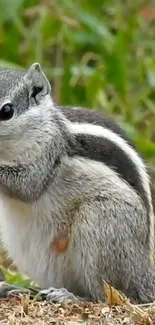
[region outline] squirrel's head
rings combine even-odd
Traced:
[[[50,95],[51,89],[50,84],[45,75],[42,71],[39,63],[35,63],[25,72],[23,72],[11,69],[0,69],[0,155],[2,155],[3,148],[12,148],[16,146],[24,148],[25,144],[29,145],[35,141],[36,138],[39,143],[43,137],[47,138],[48,134],[48,123],[53,123],[53,127],[52,130],[56,129],[53,115],[56,111]]]
[[[33,123],[34,128],[37,128],[39,121],[44,120],[44,115],[47,115],[47,119],[48,117],[47,108],[52,106],[52,100],[50,94],[51,89],[50,84],[45,75],[42,71],[39,63],[35,63],[25,72],[23,72],[11,69],[0,69],[0,141],[4,139],[16,138],[23,135],[29,131]]]

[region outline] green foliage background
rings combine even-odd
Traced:
[[[54,99],[57,103],[79,105],[102,110],[113,116],[120,123],[124,126],[127,132],[148,162],[155,177],[155,4],[147,1],[137,0],[104,0],[25,0],[0,0],[0,66],[6,66],[26,68],[34,62],[39,61],[52,84],[53,94]]]

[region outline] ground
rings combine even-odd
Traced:
[[[0,308],[0,324],[19,325],[32,324],[43,325],[48,324],[59,325],[57,324],[65,325],[82,324],[80,325],[89,324],[104,324],[105,317],[109,312],[109,307],[101,304],[93,304],[89,303],[74,305],[63,306],[53,304],[36,302],[29,305],[25,314],[22,302],[16,299],[12,299],[8,301],[1,301]],[[108,317],[106,324],[120,324],[119,321],[124,317],[123,312],[112,311]]]
[[[44,302],[36,302],[32,303],[30,302],[28,306],[24,307],[24,302],[16,298],[12,298],[5,301],[4,300],[0,302],[0,324],[17,325],[35,324],[40,325],[50,324],[57,325],[83,325],[90,324],[88,325],[103,324],[109,325],[120,324],[155,324],[155,317],[151,317],[151,310],[148,314],[146,311],[146,319],[142,311],[142,318],[138,317],[134,319],[134,313],[125,308],[121,307],[111,307],[111,308],[104,304],[82,303],[78,304],[74,304],[63,306],[48,303]],[[154,308],[152,306],[152,311]]]
[[[28,296],[16,298],[14,297],[10,297],[4,300],[0,300],[0,325],[26,325],[30,324],[39,325],[48,325],[50,324],[57,325],[115,325],[119,324],[126,325],[155,325],[155,304],[141,305],[133,305],[127,300],[126,300],[115,291],[114,293],[115,297],[111,297],[111,303],[119,303],[115,306],[109,305],[109,299],[107,300],[107,304],[101,303],[96,304],[92,303],[84,302],[77,304],[60,305],[47,302],[34,301],[30,300]]]

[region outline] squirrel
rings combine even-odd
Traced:
[[[133,301],[140,303],[146,303],[155,300],[154,236],[154,215],[153,211],[149,176],[146,165],[135,147],[130,141],[121,128],[112,120],[99,112],[79,107],[58,106],[52,100],[50,84],[39,63],[34,63],[26,72],[5,68],[0,68],[0,224],[2,241],[10,256],[22,270],[30,276],[40,287],[40,293],[48,300],[59,303],[84,300],[95,301],[105,301],[105,294],[103,288],[103,280],[122,292]],[[26,289],[8,285],[2,282],[0,288],[0,298]]]

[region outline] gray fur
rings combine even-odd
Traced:
[[[2,239],[10,255],[23,271],[27,272],[32,279],[38,283],[42,289],[41,294],[46,295],[48,299],[61,303],[70,300],[88,299],[96,301],[104,299],[102,280],[106,280],[110,284],[121,290],[130,298],[138,302],[149,302],[155,300],[155,271],[149,258],[150,250],[149,241],[150,233],[147,206],[133,187],[102,161],[98,161],[88,158],[70,154],[75,143],[75,137],[68,127],[69,123],[63,112],[55,107],[49,95],[50,88],[41,71],[36,71],[33,65],[26,74],[22,74],[8,70],[0,70],[0,87],[3,91],[0,100],[0,105],[9,98],[14,105],[15,113],[12,119],[8,121],[0,121],[0,222]],[[60,233],[66,233],[68,240],[68,247],[63,253],[55,250],[52,245]],[[32,101],[31,97],[33,85],[38,83],[42,82],[43,87]],[[20,95],[18,102],[18,92],[26,97],[22,101]],[[30,87],[30,70],[33,82]],[[4,285],[0,293],[4,295]],[[6,81],[9,85],[7,90]],[[5,292],[9,293],[9,288]]]

